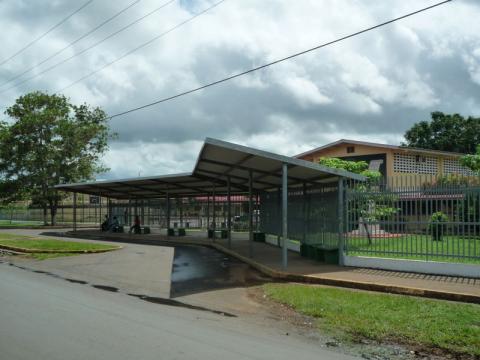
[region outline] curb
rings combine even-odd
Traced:
[[[432,290],[420,288],[381,284],[368,282],[334,279],[295,274],[276,270],[238,253],[228,248],[209,240],[192,240],[177,238],[165,237],[165,239],[156,239],[149,242],[157,245],[161,243],[168,244],[189,245],[206,246],[211,247],[223,253],[236,258],[241,261],[251,266],[262,273],[276,280],[302,283],[323,285],[355,289],[395,294],[421,297],[461,302],[480,304],[480,295]],[[122,239],[107,236],[103,237],[112,241],[122,241]],[[73,237],[79,235],[72,232],[66,233]],[[88,236],[83,235],[83,238],[88,238]]]
[[[280,280],[294,282],[332,286],[364,290],[413,296],[470,303],[480,304],[480,296],[471,294],[440,291],[411,287],[407,287],[366,282],[355,281],[334,279],[294,274],[276,270],[248,258],[218,244],[212,244],[215,249],[224,253],[235,257],[253,267],[257,270],[275,279]]]

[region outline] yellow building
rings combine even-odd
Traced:
[[[474,176],[473,172],[460,164],[459,158],[465,154],[457,153],[413,148],[352,140],[341,139],[298,155],[295,157],[309,161],[316,162],[322,157],[334,157],[346,160],[357,161],[363,160],[369,163],[370,170],[377,170],[381,172],[383,176],[396,179],[398,181],[413,182],[417,183],[418,179],[424,178],[435,177],[439,175],[453,175]]]

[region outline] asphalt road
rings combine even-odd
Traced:
[[[85,285],[70,283],[64,280],[16,268],[4,263],[0,265],[0,360],[18,360],[121,359],[163,360],[176,359],[279,359],[350,359],[347,356],[329,351],[307,340],[279,333],[274,329],[265,329],[246,322],[239,318],[233,318],[202,311],[149,303],[122,293],[112,293]]]

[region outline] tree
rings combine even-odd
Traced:
[[[460,161],[462,165],[467,167],[473,171],[474,172],[478,174],[480,173],[480,146],[479,144],[476,148],[476,154],[469,154],[464,156],[460,158]]]
[[[107,170],[101,163],[100,158],[108,149],[108,139],[115,135],[110,132],[105,112],[98,108],[91,108],[85,104],[78,106],[71,104],[66,97],[61,95],[32,92],[17,99],[14,105],[8,108],[5,112],[14,122],[0,122],[0,196],[4,202],[15,201],[28,197],[36,204],[42,206],[45,224],[47,224],[47,209],[50,208],[52,226],[54,225],[57,209],[61,196],[53,187],[60,183],[75,182],[91,179],[93,175]]]
[[[321,157],[318,164],[333,168],[346,170],[366,177],[365,183],[355,183],[352,189],[352,193],[356,200],[351,203],[352,207],[347,207],[355,216],[359,218],[359,223],[364,225],[367,235],[369,244],[373,243],[372,242],[369,230],[367,224],[371,224],[395,215],[400,209],[393,206],[399,198],[395,195],[382,190],[378,188],[382,178],[380,171],[373,171],[368,169],[368,163],[364,161],[349,161],[337,158],[329,158]]]
[[[382,175],[379,171],[373,171],[368,169],[368,163],[365,161],[350,161],[337,158],[327,158],[323,157],[319,159],[319,164],[332,168],[346,170],[353,173],[360,174],[364,176],[369,180],[376,180],[380,179]]]
[[[404,136],[406,141],[403,145],[405,146],[444,151],[456,152],[470,154],[474,153],[478,144],[480,144],[480,118],[470,117],[466,118],[458,114],[451,115],[440,112],[433,112],[431,115],[431,121],[422,121],[415,124],[407,131]]]
[[[12,224],[15,213],[18,212],[26,210],[25,206],[21,204],[12,202],[9,202],[4,204],[0,204],[0,210],[5,213],[8,214],[9,219],[9,223]]]

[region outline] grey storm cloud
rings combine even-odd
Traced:
[[[480,115],[480,22],[479,1],[457,0],[431,11],[224,84],[111,120],[111,127],[120,135],[103,161],[112,169],[100,178],[147,175],[190,170],[204,137],[215,137],[291,155],[342,137],[396,143],[402,141],[402,135],[414,122],[427,119],[432,111],[458,112],[467,115]],[[110,115],[184,91],[333,39],[434,3],[430,0],[394,0],[387,2],[340,0],[227,0],[216,8],[109,67],[65,90],[65,94],[77,103],[86,103],[104,108]],[[213,4],[215,0],[178,0],[124,32],[38,78],[0,94],[0,106],[8,106],[22,93],[35,90],[55,92]],[[43,32],[82,4],[72,0],[59,0],[50,2],[22,1],[0,1],[0,28],[5,39],[0,52],[0,61]],[[2,83],[55,52],[133,2],[126,0],[111,2],[95,0],[71,19],[22,54],[0,67],[0,79]],[[124,13],[50,62],[38,67],[33,74],[85,48],[167,1],[141,0]]]

